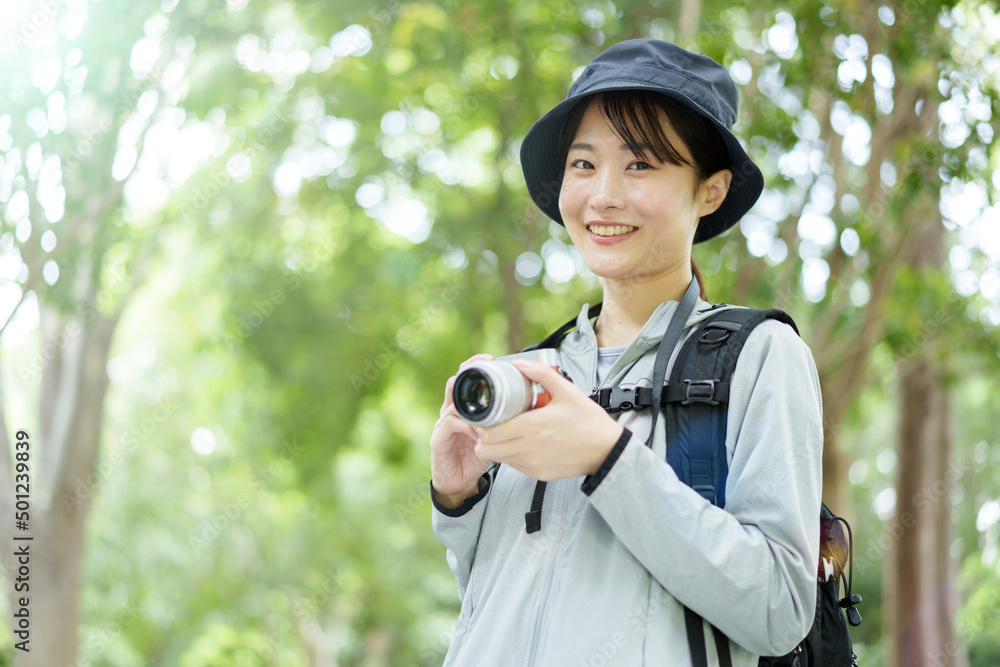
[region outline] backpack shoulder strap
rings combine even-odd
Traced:
[[[726,444],[729,389],[739,355],[752,330],[765,319],[776,319],[790,325],[799,334],[792,318],[781,310],[767,309],[734,308],[709,316],[685,341],[673,365],[666,398],[666,422],[667,460],[682,482],[686,483],[714,505],[724,507],[728,466]],[[685,607],[685,623],[693,664],[697,667],[707,667],[704,629],[700,615]],[[728,667],[732,664],[727,636],[711,625],[720,665]]]
[[[666,401],[666,416],[667,460],[682,482],[692,487],[710,502],[720,507],[725,506],[725,489],[728,467],[725,444],[726,440],[729,390],[739,355],[752,330],[766,319],[775,319],[790,325],[798,333],[793,319],[781,310],[767,309],[733,308],[710,316],[688,337],[675,360],[669,380]]]
[[[530,345],[519,351],[522,352],[546,348],[558,348],[561,342],[570,331],[576,326],[577,318],[575,317],[563,325],[541,342]],[[588,308],[588,319],[595,317],[601,312],[602,302]]]

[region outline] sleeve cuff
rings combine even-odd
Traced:
[[[453,508],[447,507],[439,503],[436,499],[432,481],[430,484],[430,492],[433,505],[438,511],[447,516],[452,517],[461,517],[469,511],[481,500],[485,497],[489,490],[491,481],[488,471],[482,475],[478,481],[479,487],[478,493],[468,498],[460,505]]]
[[[592,475],[585,477],[581,489],[585,495],[590,496],[610,471],[613,466],[620,456],[633,433],[628,429],[623,427],[623,432],[597,471]]]

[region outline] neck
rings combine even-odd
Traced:
[[[603,279],[604,295],[601,311],[594,328],[599,347],[625,346],[631,343],[656,309],[662,303],[668,301],[680,302],[692,280],[690,261],[667,273],[645,280],[633,280],[623,281],[612,279]]]

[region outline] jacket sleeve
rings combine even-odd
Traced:
[[[650,419],[629,440],[596,488],[585,489],[593,506],[625,546],[667,592],[725,633],[731,640],[759,655],[782,655],[792,650],[811,628],[815,609],[822,474],[822,402],[817,371],[809,347],[786,325],[769,319],[758,326],[747,340],[734,372],[727,423],[727,447],[730,457],[725,510],[714,506],[681,481],[662,457],[644,446]],[[657,420],[658,442],[663,442],[662,420]]]
[[[437,539],[447,548],[446,559],[455,577],[458,586],[460,600],[464,600],[470,577],[483,519],[488,502],[486,498],[490,490],[492,479],[488,471],[479,479],[479,492],[454,509],[441,505],[434,497],[433,485],[431,486],[432,512],[432,528]]]

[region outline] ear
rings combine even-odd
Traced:
[[[724,169],[713,174],[702,183],[699,188],[699,216],[704,216],[709,215],[717,210],[727,195],[730,185],[732,177],[732,172],[728,169]]]

